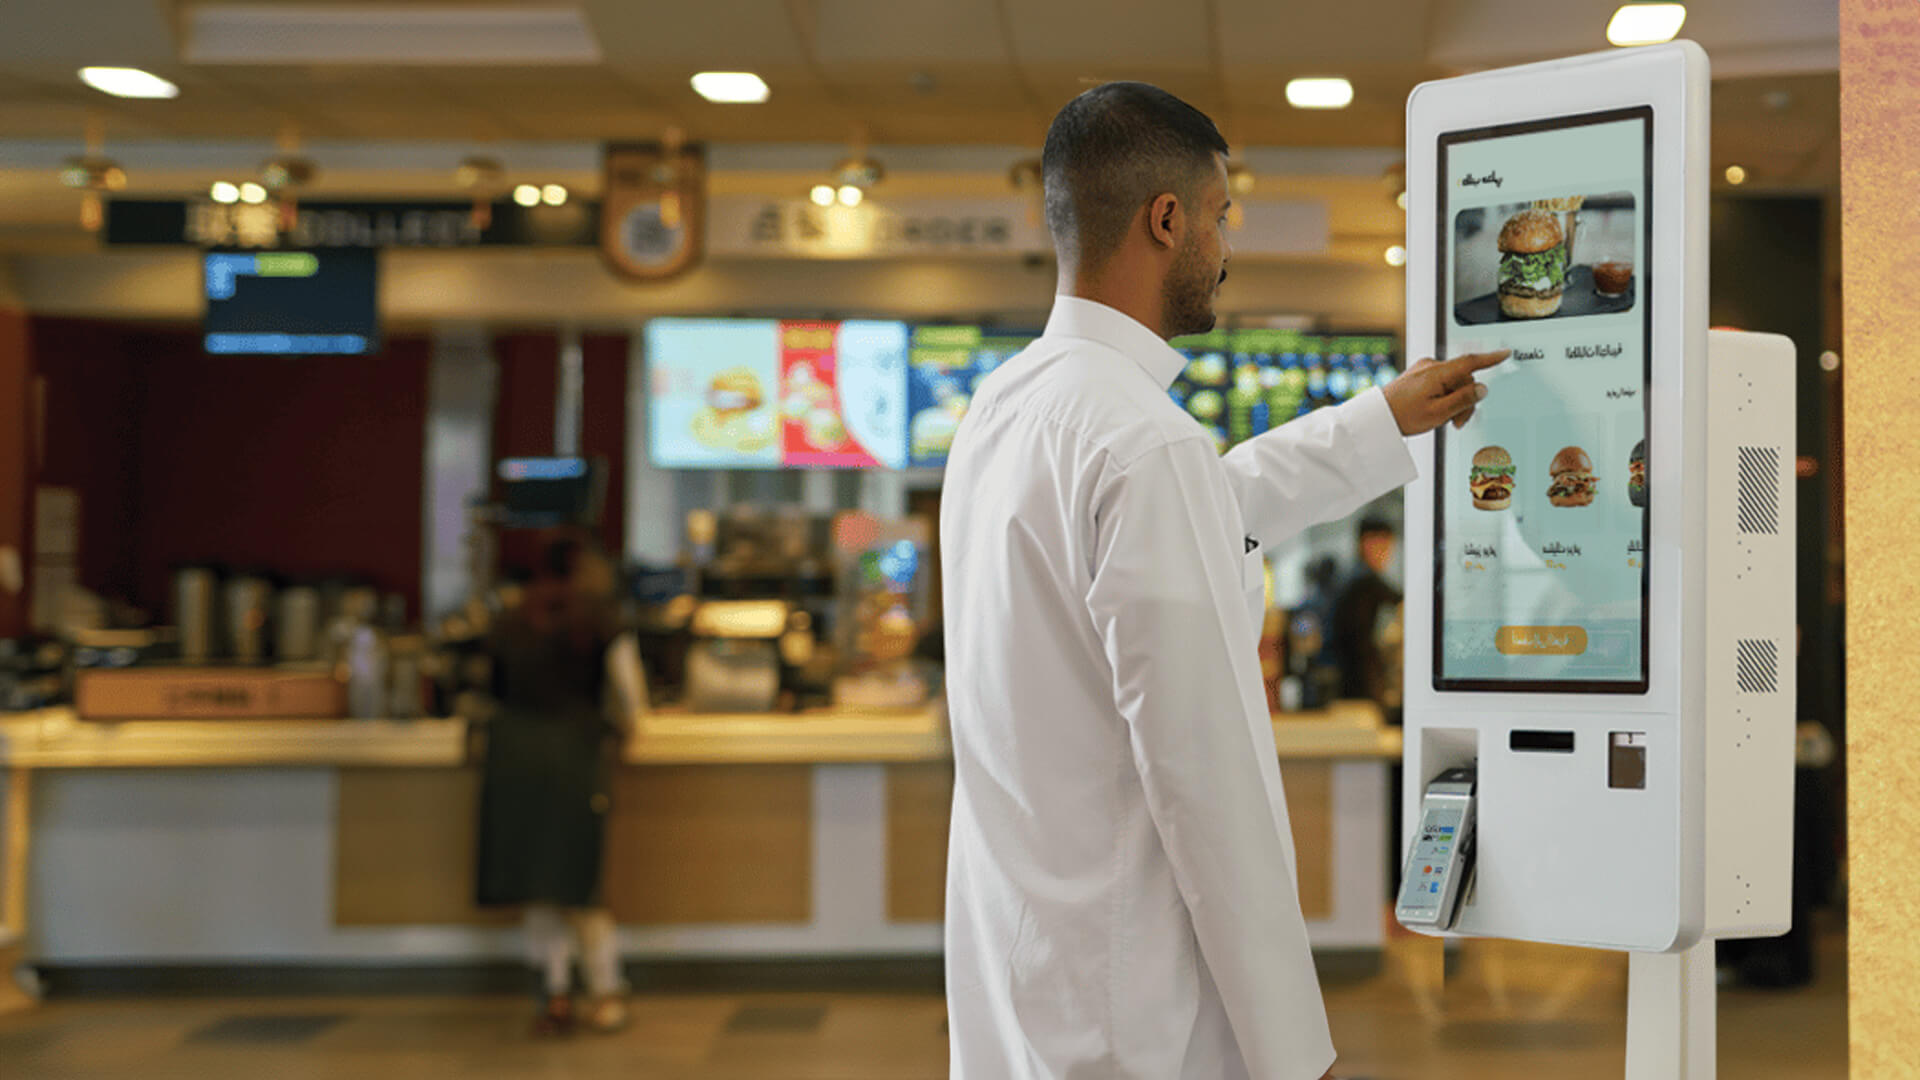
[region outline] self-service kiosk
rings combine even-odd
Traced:
[[[1395,914],[1419,931],[1630,950],[1628,1076],[1701,1078],[1713,1075],[1713,939],[1780,934],[1789,928],[1794,734],[1793,349],[1784,337],[1707,331],[1708,60],[1696,44],[1683,42],[1469,75],[1417,87],[1408,104],[1408,345],[1411,356],[1511,350],[1509,359],[1481,374],[1490,394],[1467,425],[1423,438],[1414,450],[1422,475],[1408,490],[1406,630],[1406,863]]]

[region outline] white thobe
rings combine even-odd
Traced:
[[[949,699],[956,778],[949,853],[946,954],[952,1073],[956,1080],[1319,1079],[1335,1058],[1297,892],[1293,845],[1257,654],[1263,546],[1342,515],[1413,478],[1413,461],[1379,390],[1287,424],[1219,457],[1209,436],[1166,392],[1186,361],[1142,323],[1097,302],[1059,296],[1043,337],[985,379],[956,437],[944,484],[941,532]]]

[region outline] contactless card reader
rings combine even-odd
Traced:
[[[1426,789],[1418,825],[1403,874],[1395,915],[1403,925],[1450,929],[1472,867],[1474,844],[1476,771],[1472,768],[1451,768],[1442,773]]]

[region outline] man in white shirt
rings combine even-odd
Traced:
[[[944,486],[942,522],[949,694],[956,775],[949,858],[946,953],[953,1075],[957,1080],[1319,1079],[1335,1058],[1296,890],[1292,840],[1257,658],[1263,546],[1353,510],[1415,476],[1403,438],[1467,416],[1486,391],[1472,376],[1505,354],[1422,363],[1390,384],[1246,442],[1225,456],[1166,393],[1185,361],[1165,339],[1209,330],[1227,261],[1225,143],[1205,115],[1150,85],[1115,82],[1081,94],[1053,120],[1043,154],[1047,218],[1059,255],[1059,293],[1044,336],[985,380],[956,438]]]

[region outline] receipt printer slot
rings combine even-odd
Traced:
[[[1427,786],[1395,909],[1398,920],[1405,926],[1449,929],[1455,921],[1460,898],[1471,871],[1474,846],[1476,771],[1472,766],[1446,770]]]

